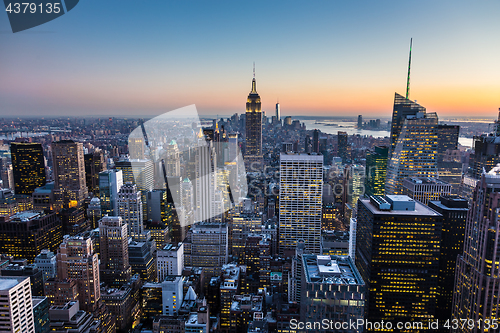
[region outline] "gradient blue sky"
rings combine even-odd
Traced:
[[[271,112],[278,98],[284,115],[340,115],[391,116],[394,92],[405,92],[409,39],[413,37],[411,97],[442,117],[459,115],[496,116],[500,101],[500,1],[275,1],[175,1],[153,0],[82,0],[72,11],[53,21],[29,30],[12,34],[5,11],[0,14],[0,116],[25,115],[55,116],[106,115],[122,116],[155,115],[190,104],[196,104],[200,114],[228,114],[244,112],[246,98],[251,88],[252,62],[256,63],[257,90],[261,96],[264,110]]]

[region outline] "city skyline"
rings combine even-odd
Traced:
[[[414,2],[378,4],[365,2],[361,7],[350,4],[324,3],[320,4],[254,2],[255,12],[242,5],[233,3],[202,4],[191,6],[178,3],[154,3],[139,8],[136,1],[108,1],[104,3],[84,2],[64,17],[27,31],[11,34],[6,13],[0,16],[0,42],[7,47],[0,52],[0,64],[3,75],[0,83],[0,116],[115,116],[129,117],[143,115],[153,116],[187,105],[196,104],[201,115],[244,113],[240,97],[247,95],[254,60],[263,110],[272,115],[276,102],[280,102],[283,115],[347,116],[353,113],[379,117],[390,116],[394,92],[405,94],[409,41],[413,37],[412,69],[410,98],[426,106],[429,112],[438,112],[442,117],[475,115],[480,116],[494,115],[500,103],[495,57],[500,52],[500,45],[495,35],[500,25],[496,17],[500,5],[496,3],[483,4]]]

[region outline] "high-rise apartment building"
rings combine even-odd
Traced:
[[[93,252],[93,246],[91,236],[72,236],[70,237],[65,237],[61,245],[57,254],[57,265],[58,273],[57,275],[59,280],[66,280],[71,279],[77,281],[79,294],[78,299],[83,310],[91,312],[95,311],[98,307],[98,302],[100,298],[100,285],[99,264],[98,255]]]
[[[80,206],[87,195],[88,190],[86,185],[84,157],[83,150],[83,144],[79,142],[75,142],[71,140],[52,142],[53,167],[55,186],[54,194],[57,205],[64,208],[71,207]]]
[[[453,296],[452,319],[460,320],[470,320],[476,323],[481,322],[481,326],[473,325],[473,327],[465,325],[452,330],[452,332],[478,332],[486,331],[484,324],[488,322],[492,324],[497,320],[500,309],[500,302],[498,296],[498,291],[500,287],[500,278],[498,274],[498,263],[500,259],[500,247],[498,243],[498,236],[500,232],[500,167],[495,167],[487,173],[483,173],[480,180],[475,189],[472,204],[466,222],[463,254],[458,257],[455,276],[455,286]]]
[[[118,194],[118,215],[122,218],[124,222],[128,227],[128,234],[134,238],[138,238],[142,234],[144,229],[143,224],[143,206],[141,196],[141,192],[137,188],[135,184],[129,182],[122,186]]]
[[[0,322],[0,333],[7,333],[18,332],[29,333],[35,333],[34,317],[31,291],[29,278],[0,277],[0,318],[3,318]]]
[[[372,322],[389,321],[393,322],[416,321],[426,321],[435,318],[436,312],[442,219],[442,215],[405,195],[388,195],[386,196],[373,196],[369,199],[359,198],[358,205],[356,236],[356,256],[355,263],[369,292],[366,298],[365,319]]]
[[[104,216],[99,222],[99,233],[100,259],[102,276],[102,280],[111,285],[122,285],[130,280],[131,274],[131,268],[129,263],[128,242],[128,229],[126,224],[122,218],[118,216]]]
[[[259,94],[257,93],[256,86],[255,73],[252,82],[252,89],[247,99],[246,108],[246,141],[245,158],[248,164],[253,162],[262,163],[262,117],[261,100]]]
[[[111,170],[103,171],[99,173],[99,196],[101,208],[101,215],[104,216],[104,215],[115,216],[118,214],[118,193],[123,185],[123,175],[122,170]]]
[[[437,156],[438,134],[437,130],[438,120],[436,113],[426,113],[425,108],[397,94],[396,95],[393,114],[393,121],[391,131],[391,144],[390,159],[388,160],[385,194],[398,195],[402,194],[403,188],[403,179],[410,177],[437,177],[438,173],[437,166]]]
[[[31,195],[37,187],[45,186],[46,181],[45,165],[42,145],[38,143],[21,143],[11,142],[11,155],[15,194]]]
[[[280,179],[279,212],[279,250],[282,255],[286,250],[294,252],[297,245],[297,241],[302,239],[305,243],[306,249],[312,253],[320,254],[321,232],[322,201],[323,165],[323,155],[294,154],[280,154]]]

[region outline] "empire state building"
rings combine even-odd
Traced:
[[[261,100],[259,95],[256,90],[256,86],[255,73],[252,82],[252,89],[247,99],[246,108],[246,141],[245,160],[250,165],[257,163],[262,164],[262,119]]]

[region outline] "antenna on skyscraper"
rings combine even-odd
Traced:
[[[255,80],[255,62],[253,62],[253,77]]]
[[[406,94],[406,99],[409,99],[410,83],[410,77],[411,59],[412,43],[412,39],[411,37],[410,44],[409,60],[408,67],[407,83]]]

